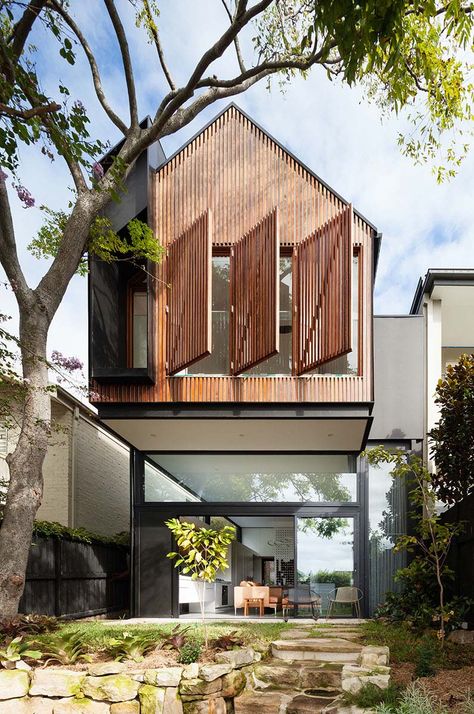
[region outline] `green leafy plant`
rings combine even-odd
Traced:
[[[45,665],[52,663],[57,663],[63,665],[71,665],[81,661],[90,662],[92,658],[87,653],[86,648],[79,633],[71,632],[61,634],[51,638],[44,643],[43,652],[43,656],[45,659]]]
[[[144,656],[156,648],[157,644],[154,638],[140,634],[134,634],[130,632],[123,632],[121,636],[112,638],[107,643],[105,649],[106,653],[113,657],[116,661],[131,660],[135,662],[139,662],[143,660]]]
[[[465,530],[462,523],[443,523],[436,509],[436,494],[433,487],[432,475],[424,465],[421,458],[413,454],[408,454],[402,450],[390,451],[381,445],[364,453],[370,464],[376,466],[382,463],[393,464],[392,477],[403,479],[410,486],[409,499],[412,506],[412,517],[415,521],[413,534],[400,535],[393,551],[405,550],[413,555],[413,560],[407,570],[414,567],[420,572],[432,575],[436,584],[437,606],[432,616],[433,624],[438,626],[438,637],[444,642],[447,624],[451,618],[451,612],[446,605],[446,581],[451,574],[446,562],[453,539]]]
[[[402,693],[399,700],[395,704],[383,703],[375,707],[376,714],[448,714],[448,709],[436,701],[435,697],[428,692],[420,683],[413,683]]]
[[[205,582],[211,583],[215,581],[218,571],[228,569],[227,554],[229,546],[236,537],[235,527],[229,526],[216,530],[209,528],[199,527],[194,523],[183,522],[176,518],[168,520],[166,524],[173,534],[177,543],[179,551],[168,553],[167,557],[175,561],[175,567],[179,567],[183,575],[189,574],[193,580],[198,581],[200,594],[200,605],[205,637],[205,646],[208,647],[208,635],[205,620]]]
[[[182,664],[190,664],[196,662],[200,657],[202,648],[199,642],[194,640],[190,640],[185,642],[181,648],[179,653],[178,662]]]
[[[26,658],[38,660],[42,658],[42,653],[40,650],[32,649],[31,644],[25,642],[21,636],[14,638],[7,644],[0,648],[0,663],[2,666],[8,668],[9,663],[15,663]]]
[[[435,662],[437,655],[437,649],[431,637],[423,637],[418,646],[416,652],[415,673],[416,677],[428,677],[434,675],[436,672]]]
[[[369,683],[361,688],[358,693],[352,694],[348,692],[344,693],[344,703],[348,705],[353,705],[357,707],[370,709],[379,704],[384,704],[391,707],[397,704],[401,696],[401,689],[396,685],[390,685],[387,689],[382,689],[371,683]]]
[[[234,629],[234,631],[220,636],[211,640],[210,644],[213,649],[220,650],[230,650],[236,647],[243,646],[244,642],[242,638],[238,635],[238,631]]]
[[[11,618],[7,618],[0,621],[0,637],[5,638],[12,638],[24,635],[37,635],[57,630],[59,627],[59,622],[57,618],[52,616],[36,614],[20,614]]]
[[[165,638],[161,645],[162,649],[174,649],[180,651],[189,638],[186,633],[190,628],[190,626],[184,628],[177,624],[173,629],[170,635]]]

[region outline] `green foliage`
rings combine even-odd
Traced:
[[[52,616],[37,614],[20,614],[13,617],[1,620],[0,623],[0,638],[8,639],[26,635],[37,635],[57,630],[59,627],[59,622],[57,618]]]
[[[166,556],[175,561],[175,567],[179,567],[181,573],[201,582],[214,582],[219,570],[224,570],[228,568],[227,555],[228,547],[236,537],[235,526],[226,526],[218,531],[210,528],[198,528],[195,523],[187,523],[175,518],[168,520],[166,524],[173,534],[179,548],[179,552],[171,552]]]
[[[22,636],[17,636],[9,642],[0,647],[0,664],[5,667],[7,667],[8,663],[13,663],[18,662],[24,658],[28,658],[37,660],[41,659],[42,655],[41,651],[32,648],[30,644],[24,642]]]
[[[353,705],[357,707],[371,709],[377,705],[384,704],[390,707],[396,706],[401,696],[401,691],[399,686],[391,684],[387,689],[382,689],[371,683],[363,686],[357,694],[344,693],[343,702],[349,706]]]
[[[70,632],[68,633],[61,633],[47,639],[42,646],[43,651],[42,656],[45,660],[45,665],[52,663],[64,665],[72,665],[82,661],[87,662],[91,662],[91,657],[87,653],[86,646],[79,633]]]
[[[431,575],[435,581],[438,606],[433,615],[433,620],[438,626],[438,636],[444,640],[446,625],[452,618],[451,610],[447,608],[445,588],[451,573],[447,565],[447,559],[453,538],[463,532],[465,526],[460,523],[443,523],[436,509],[436,496],[432,481],[432,475],[424,465],[421,458],[413,454],[407,454],[402,450],[389,451],[381,445],[364,453],[370,464],[376,466],[382,463],[393,464],[392,477],[402,479],[410,486],[409,497],[412,508],[412,517],[415,521],[413,534],[400,535],[393,551],[405,550],[414,556],[410,566],[402,571],[412,576],[412,571],[425,577]]]
[[[43,521],[35,521],[34,526],[34,536],[47,538],[49,537],[85,543],[90,544],[94,543],[113,544],[129,546],[129,534],[122,532],[114,536],[103,536],[95,533],[84,528],[71,528],[63,525],[57,522]]]
[[[322,570],[324,571],[319,571],[312,576],[312,580],[317,583],[334,583],[335,588],[337,588],[351,585],[351,573],[347,571],[332,571]]]
[[[426,690],[420,683],[413,683],[401,694],[400,698],[396,703],[392,704],[387,703],[376,706],[375,711],[378,714],[448,714],[449,710],[438,702],[433,695]]]
[[[111,638],[106,642],[105,651],[108,655],[113,657],[116,661],[130,660],[135,662],[139,662],[143,660],[144,656],[156,648],[157,644],[155,638],[151,636],[147,636],[139,633],[135,634],[129,631],[124,631],[121,636]]]
[[[182,664],[190,664],[198,661],[201,654],[201,645],[194,640],[190,640],[185,642],[181,648],[179,653],[178,662]]]
[[[450,504],[458,502],[470,494],[474,492],[474,355],[461,355],[457,364],[447,367],[445,377],[439,380],[436,390],[435,402],[440,409],[440,418],[436,426],[429,434],[431,441],[431,452],[436,464],[436,472],[432,477],[433,488],[441,501]]]
[[[109,218],[100,216],[95,219],[91,228],[87,249],[88,255],[109,263],[118,260],[128,260],[132,262],[148,260],[159,263],[164,253],[164,249],[159,243],[150,227],[144,222],[136,218],[130,221],[127,225],[126,230],[119,232],[115,231]],[[51,258],[57,255],[70,214],[63,211],[54,211],[43,205],[41,208],[46,216],[45,221],[35,237],[28,246],[28,250],[37,258]],[[76,271],[83,276],[88,273],[88,265],[87,256],[83,256]]]
[[[436,674],[435,661],[437,654],[437,649],[432,637],[423,637],[416,650],[416,660],[415,673],[416,677],[428,677]]]

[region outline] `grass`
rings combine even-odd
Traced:
[[[363,687],[357,694],[344,693],[344,703],[349,706],[354,705],[363,709],[371,709],[380,704],[384,704],[391,708],[396,706],[402,694],[401,687],[391,684],[388,688],[383,690],[373,684],[369,683]]]
[[[157,642],[170,634],[176,624],[172,623],[129,624],[126,620],[119,624],[109,624],[105,621],[96,620],[94,621],[68,621],[58,630],[58,634],[75,632],[80,635],[81,639],[90,651],[95,651],[104,646],[107,640],[114,637],[119,638],[125,632],[130,632],[136,635],[146,637],[156,637]],[[283,629],[292,626],[280,621],[275,622],[255,623],[246,623],[238,624],[222,622],[208,624],[209,640],[236,631],[246,644],[251,645],[260,644],[264,647],[272,641],[278,638]],[[187,624],[183,621],[180,626],[187,629],[187,636],[200,643],[204,643],[204,634],[202,625],[197,623]],[[37,640],[49,639],[50,635],[36,637]]]
[[[364,637],[365,644],[376,645],[387,645],[390,649],[390,661],[396,664],[407,663],[419,664],[420,658],[423,659],[428,649],[432,654],[431,658],[434,669],[458,669],[465,666],[474,665],[474,645],[468,645],[460,646],[447,640],[444,645],[438,640],[434,631],[430,631],[423,633],[418,633],[402,623],[394,624],[372,620],[361,626]]]

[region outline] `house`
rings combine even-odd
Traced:
[[[277,600],[290,588],[309,587],[320,594],[323,613],[327,608],[329,591],[337,585],[351,584],[361,588],[363,612],[370,613],[393,585],[393,574],[403,563],[403,555],[392,552],[397,535],[405,531],[407,515],[406,495],[401,485],[395,486],[387,470],[370,468],[361,451],[381,442],[420,453],[424,445],[423,378],[425,348],[423,315],[373,317],[373,290],[381,239],[376,227],[233,103],[167,160],[159,144],[141,158],[131,175],[119,215],[113,206],[108,213],[119,231],[137,214],[149,222],[168,254],[162,264],[142,266],[91,260],[89,283],[90,339],[90,379],[100,420],[131,446],[133,616],[185,616],[199,608],[193,581],[177,572],[165,555],[174,548],[166,520],[173,516],[213,525],[234,524],[237,533],[228,568],[206,592],[206,609],[216,614],[233,613],[240,581],[265,582]]]
[[[55,521],[72,528],[82,527],[101,535],[112,535],[129,529],[130,517],[129,494],[129,447],[101,423],[92,409],[77,399],[59,385],[51,394],[51,411],[54,428],[46,454],[43,467],[44,487],[42,502],[37,514],[37,520]],[[16,447],[17,431],[0,425],[0,482],[8,482],[8,467],[5,460],[6,455]]]

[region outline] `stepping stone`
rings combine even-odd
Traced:
[[[345,663],[349,664],[358,662],[362,646],[358,644],[341,638],[309,638],[298,640],[277,640],[272,643],[272,653],[274,658],[286,660],[307,660],[324,662]]]
[[[293,699],[287,706],[286,710],[287,714],[310,714],[322,711],[335,700],[335,695],[329,696],[309,696],[305,694],[300,694]]]
[[[308,638],[312,636],[311,628],[310,626],[307,630],[299,629],[294,629],[284,630],[280,635],[280,639],[288,640],[292,640],[303,639]]]
[[[301,662],[292,662],[279,659],[271,659],[254,666],[253,672],[249,677],[249,681],[255,689],[267,691],[271,689],[287,689],[298,690],[317,689],[321,691],[341,691],[341,676],[343,664],[335,665],[325,663],[305,661]]]
[[[264,714],[276,714],[287,711],[287,705],[297,696],[297,692],[289,692],[275,691],[259,693],[250,691],[246,691],[234,699],[234,710],[235,714]]]

